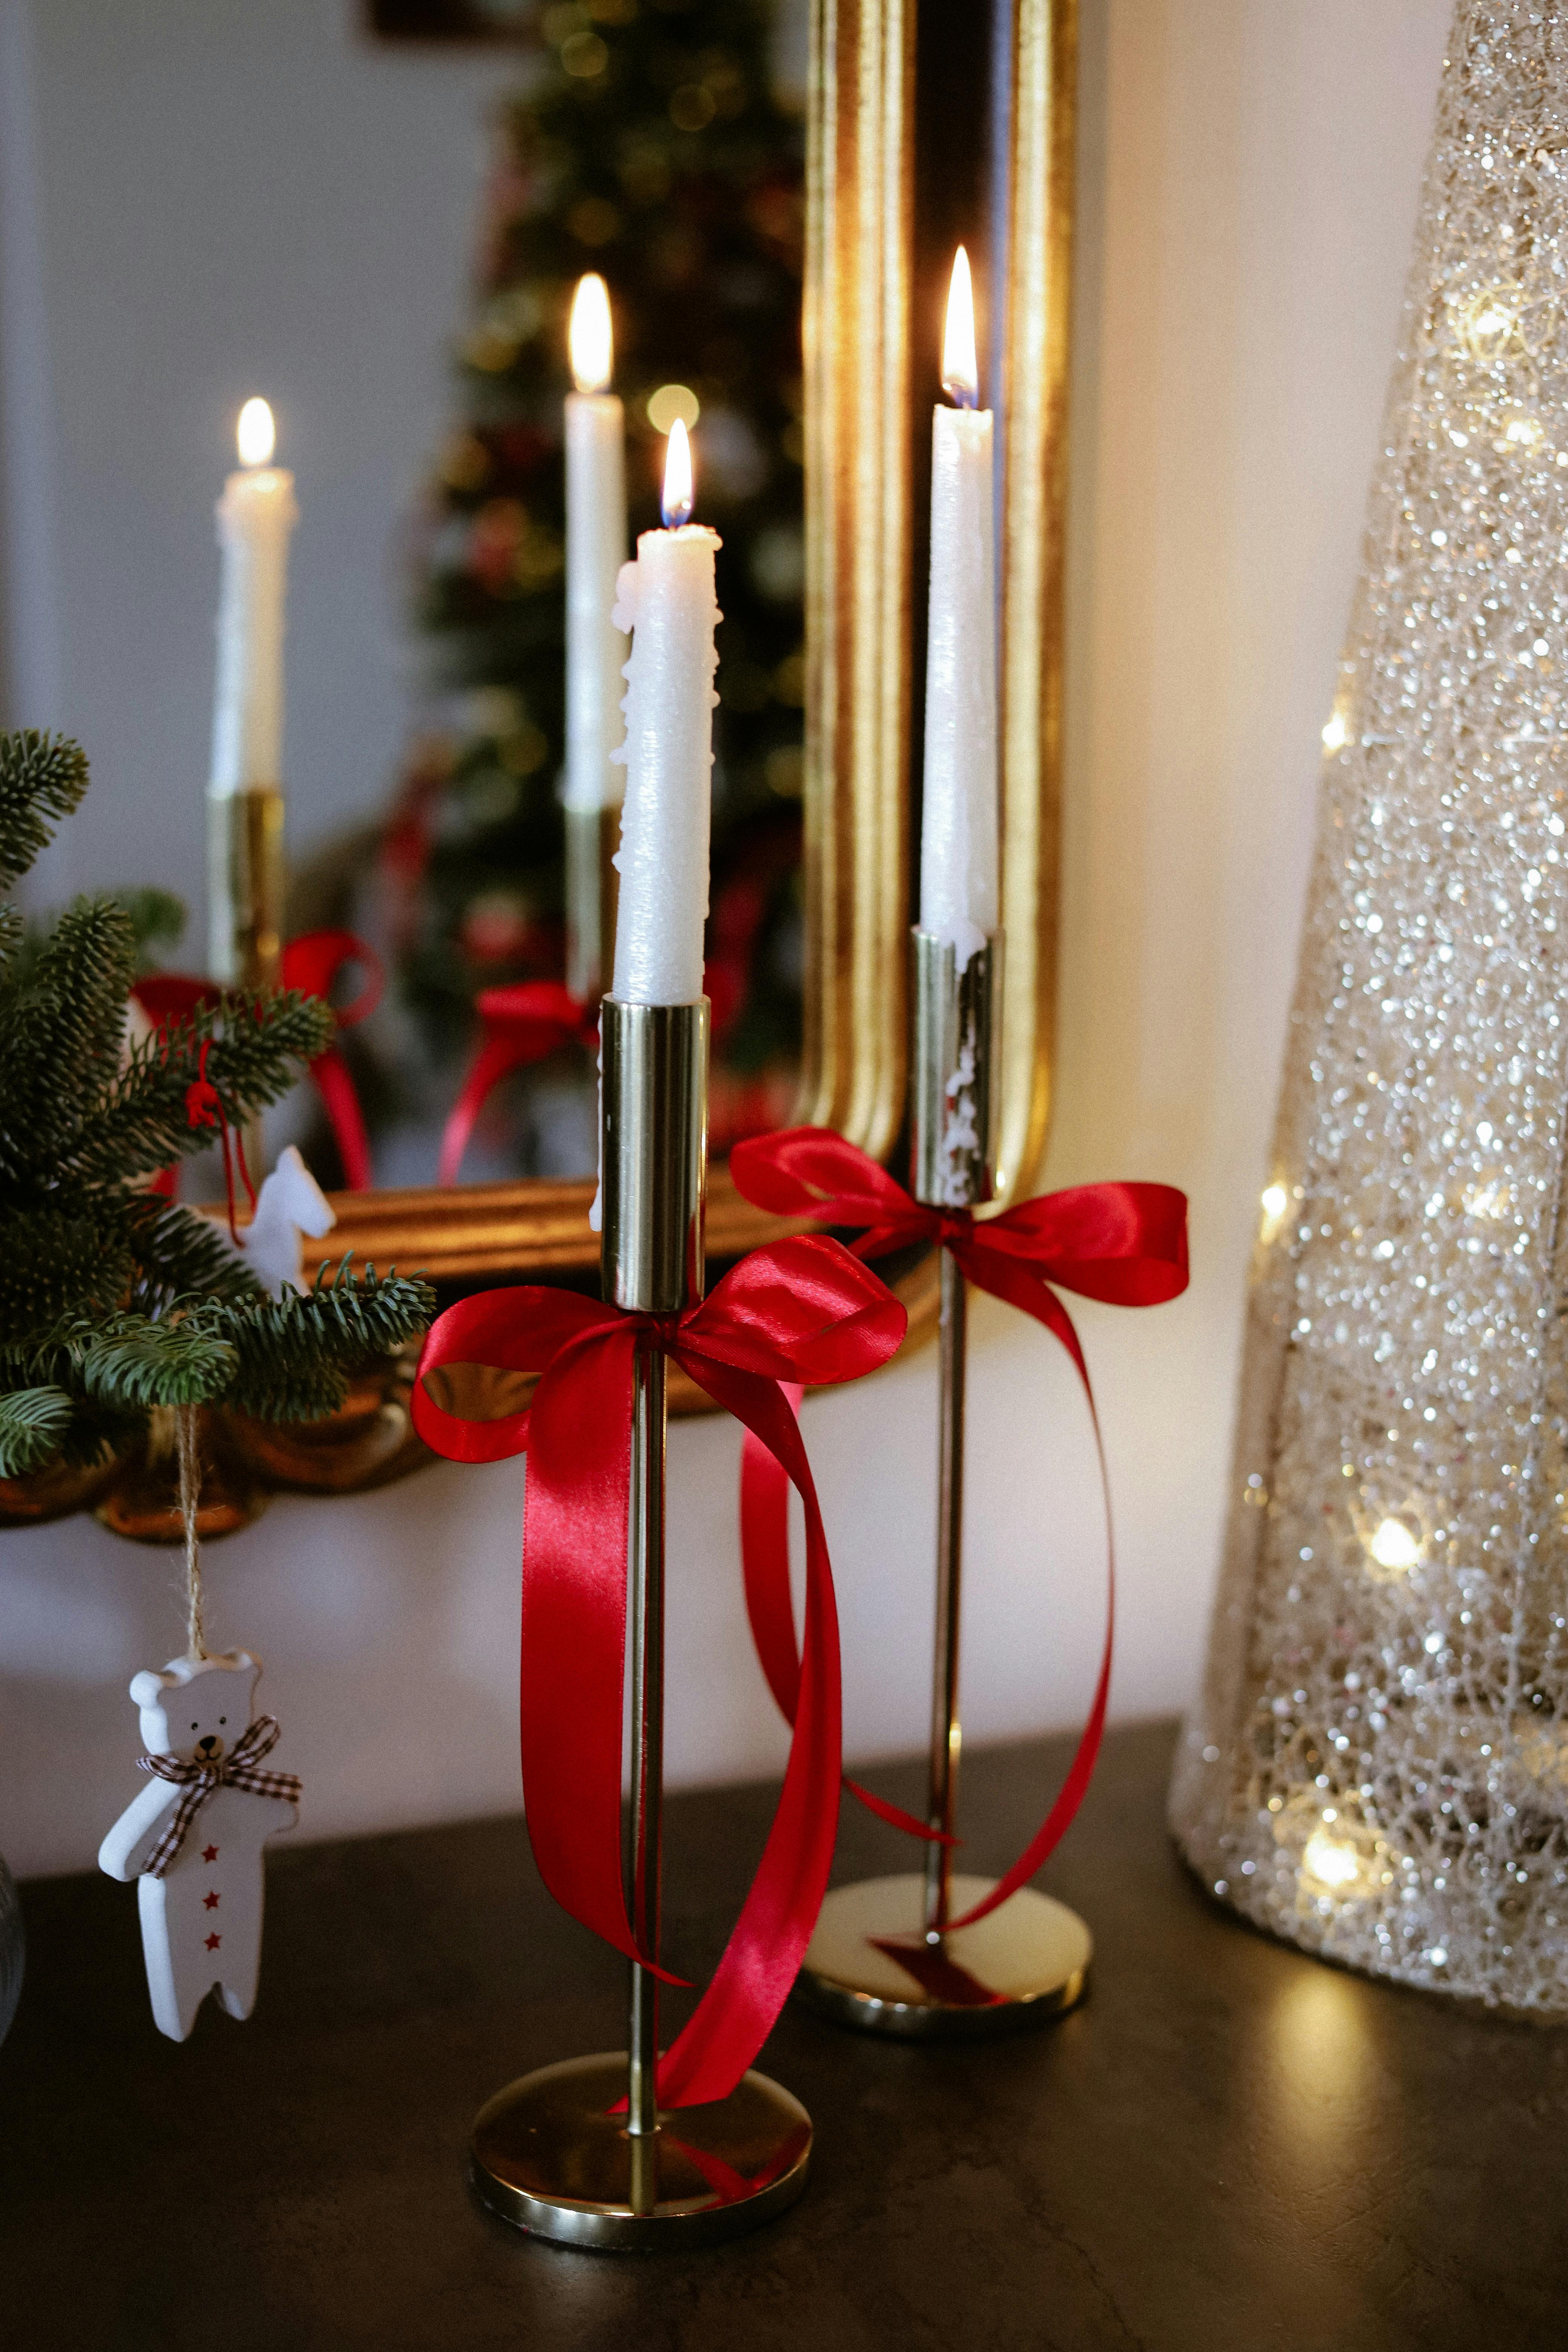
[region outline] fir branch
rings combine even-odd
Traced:
[[[310,1293],[286,1292],[281,1300],[247,1301],[230,1308],[199,1310],[211,1328],[219,1315],[239,1359],[227,1402],[258,1420],[289,1421],[317,1419],[342,1403],[350,1376],[368,1360],[392,1352],[426,1327],[435,1297],[429,1285],[417,1278],[376,1276],[372,1266],[356,1281],[352,1277],[346,1256],[334,1279],[323,1273]]]
[[[234,1378],[238,1360],[235,1345],[221,1334],[206,1328],[191,1314],[153,1320],[128,1314],[92,1336],[79,1354],[81,1385],[88,1397],[115,1407],[144,1408],[222,1402]]]
[[[15,1177],[29,1167],[49,1169],[68,1153],[75,1135],[96,1113],[100,1097],[118,1073],[124,1034],[124,1007],[135,964],[134,933],[126,911],[111,899],[80,899],[66,911],[38,954],[24,983],[0,1010],[0,1066],[5,1071],[5,1127],[0,1138],[0,1165]]]
[[[58,1386],[41,1386],[0,1391],[0,1478],[16,1478],[43,1468],[58,1454],[71,1427],[76,1409],[72,1398]]]
[[[65,1202],[0,1210],[0,1345],[22,1341],[30,1334],[47,1330],[63,1317],[112,1310],[121,1303],[132,1280],[132,1257],[118,1215],[91,1214],[93,1204],[78,1198],[68,1210]]]
[[[89,785],[88,761],[79,746],[68,739],[29,730],[0,736],[0,887],[8,889],[26,872],[51,838],[57,824],[77,807]]]
[[[136,1268],[131,1305],[150,1315],[168,1311],[177,1299],[198,1294],[233,1300],[260,1295],[261,1286],[247,1262],[235,1249],[224,1227],[212,1218],[153,1194],[141,1194],[129,1214],[129,1236]]]

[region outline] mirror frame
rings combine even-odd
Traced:
[[[804,347],[806,408],[805,1021],[798,1121],[832,1127],[879,1159],[889,1155],[903,1122],[907,1059],[912,581],[910,372],[915,0],[813,0],[807,137]],[[1041,1171],[1049,1119],[1056,1008],[1063,651],[1063,563],[1074,184],[1077,0],[1011,0],[1013,58],[1004,379],[999,399],[1007,415],[1001,513],[1000,718],[1004,920],[1008,937],[1003,1017],[1002,1200],[1025,1196]],[[336,1242],[377,1263],[417,1266],[439,1281],[591,1271],[599,1248],[585,1222],[591,1179],[335,1194]],[[721,1165],[710,1173],[709,1255],[725,1261],[789,1228],[742,1202]],[[934,1281],[921,1273],[907,1287],[922,1309]]]
[[[803,341],[806,404],[805,1018],[797,1121],[830,1126],[882,1160],[899,1142],[905,1103],[911,753],[912,511],[911,404],[916,0],[812,0]],[[1007,937],[1002,1027],[1002,1200],[1026,1197],[1040,1175],[1049,1120],[1056,1006],[1063,658],[1063,556],[1074,195],[1077,0],[993,0],[1010,13],[1010,95],[1002,407],[1005,413],[999,541],[1003,917]],[[599,1248],[586,1218],[595,1184],[586,1178],[334,1194],[334,1249],[450,1284],[594,1275]],[[364,1492],[431,1459],[413,1433],[406,1410],[414,1360],[410,1353],[359,1386],[342,1415],[293,1432],[215,1416],[237,1499],[202,1530],[216,1535],[255,1516],[271,1491]],[[179,1538],[170,1477],[148,1456],[89,1473],[48,1472],[0,1498],[0,1523],[20,1524],[92,1506],[114,1531],[151,1542]],[[795,1228],[747,1204],[721,1164],[710,1172],[707,1241],[716,1264]],[[936,1328],[936,1265],[931,1253],[899,1283],[915,1346]],[[670,1385],[676,1411],[712,1408],[679,1376]]]

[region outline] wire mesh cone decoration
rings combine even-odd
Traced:
[[[1319,832],[1270,1178],[1253,1270],[1228,1537],[1203,1700],[1184,1736],[1171,1801],[1176,1837],[1214,1891],[1259,1925],[1343,1963],[1541,2016],[1568,2013],[1568,1415],[1563,1171],[1568,1081],[1568,11],[1460,0],[1447,52],[1356,609],[1329,728]]]

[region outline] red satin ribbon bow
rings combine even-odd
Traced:
[[[659,2064],[658,2099],[666,2107],[727,2097],[756,2054],[788,1994],[821,1906],[835,1843],[841,1753],[837,1621],[828,1552],[811,1471],[780,1381],[821,1384],[859,1377],[893,1355],[905,1334],[905,1312],[872,1274],[833,1241],[805,1236],[751,1253],[699,1307],[668,1318],[626,1313],[561,1289],[528,1286],[492,1291],[461,1302],[438,1318],[426,1339],[414,1391],[413,1420],[427,1444],[451,1459],[491,1462],[526,1450],[521,1676],[521,1764],[528,1828],[542,1880],[564,1909],[621,1952],[652,1967],[629,1927],[622,1882],[620,1815],[630,1433],[635,1359],[638,1347],[660,1349],[745,1426],[801,1494],[806,1522],[805,1609],[792,1740],[783,1792],[759,1866],[721,1962],[692,2018]],[[424,1383],[438,1366],[474,1362],[540,1376],[531,1410],[485,1421],[461,1419],[439,1406]]]
[[[490,1091],[514,1070],[544,1058],[568,1044],[579,1044],[590,1051],[598,1051],[598,1004],[584,1005],[560,982],[535,981],[483,990],[475,1001],[481,1025],[481,1041],[446,1125],[438,1164],[438,1182],[454,1183],[475,1124]]]
[[[302,935],[286,944],[281,957],[280,987],[326,999],[339,973],[350,965],[361,965],[368,976],[359,993],[344,1006],[332,1008],[339,1031],[365,1019],[380,1001],[384,981],[380,961],[369,945],[350,930],[324,929]],[[310,1064],[310,1076],[318,1087],[343,1166],[348,1190],[369,1190],[374,1181],[368,1140],[356,1090],[342,1055],[335,1045],[329,1046]],[[134,983],[130,993],[157,1028],[189,1018],[199,1007],[217,1003],[225,992],[219,984],[198,975],[160,971],[145,975]],[[154,1189],[174,1197],[176,1171],[171,1168],[158,1179]]]
[[[1074,1327],[1053,1285],[1105,1302],[1135,1307],[1163,1303],[1179,1295],[1187,1285],[1186,1200],[1181,1192],[1162,1184],[1113,1182],[1071,1188],[1034,1199],[979,1223],[970,1212],[921,1205],[866,1153],[829,1130],[801,1127],[740,1143],[729,1162],[738,1190],[756,1205],[783,1214],[864,1228],[853,1255],[867,1259],[921,1241],[947,1246],[970,1282],[1029,1314],[1063,1344],[1079,1374],[1090,1412],[1105,1501],[1108,1555],[1107,1631],[1089,1716],[1061,1790],[1037,1834],[988,1895],[952,1925],[967,1926],[994,1909],[1039,1869],[1075,1818],[1095,1769],[1107,1708],[1113,1644],[1114,1566],[1109,1487],[1103,1446],[1086,1362]],[[794,1649],[793,1622],[776,1605],[780,1585],[788,1593],[787,1498],[772,1461],[746,1440],[742,1470],[742,1547],[752,1633],[767,1679],[786,1718]]]

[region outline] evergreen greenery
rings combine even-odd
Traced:
[[[153,1406],[226,1402],[261,1418],[314,1419],[341,1402],[350,1372],[368,1355],[400,1345],[428,1321],[429,1286],[405,1277],[322,1274],[311,1294],[271,1301],[215,1222],[145,1189],[153,1175],[212,1139],[190,1123],[186,1093],[204,1073],[233,1128],[280,1097],[333,1034],[330,1009],[300,994],[230,995],[135,1044],[127,1044],[126,1004],[143,941],[174,919],[161,894],[77,900],[41,940],[30,940],[15,907],[0,907],[0,1476],[22,1475],[59,1457],[84,1463],[131,1439]],[[7,886],[22,876],[88,787],[87,761],[74,742],[29,732],[0,737],[0,876]]]

